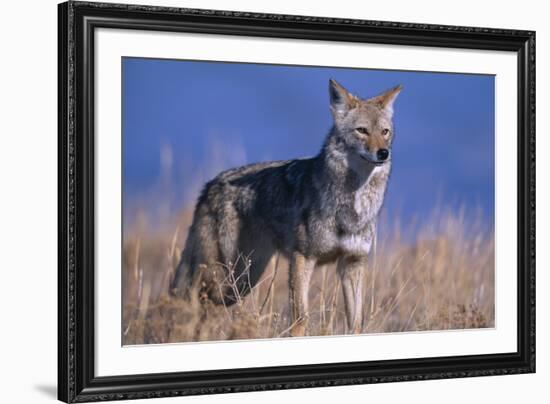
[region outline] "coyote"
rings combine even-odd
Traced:
[[[373,98],[362,99],[349,92],[332,78],[329,82],[330,106],[334,123],[320,151],[315,157],[253,164],[225,171],[206,184],[198,200],[185,246],[170,287],[173,295],[186,296],[192,289],[217,304],[231,305],[247,293],[258,281],[275,252],[287,258],[289,263],[290,336],[303,336],[307,332],[309,283],[314,268],[335,261],[343,289],[348,332],[359,333],[362,328],[362,279],[368,256],[375,239],[377,217],[382,205],[390,171],[392,141],[394,137],[392,119],[394,102],[402,87],[397,86]],[[228,276],[234,282],[227,282]]]

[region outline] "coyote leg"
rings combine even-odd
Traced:
[[[304,336],[306,333],[308,317],[308,299],[309,285],[312,272],[315,265],[315,261],[308,259],[299,253],[294,253],[290,261],[289,274],[290,309],[291,325],[290,336]]]
[[[343,290],[345,308],[348,330],[355,334],[360,333],[362,328],[363,298],[363,274],[366,269],[367,262],[366,257],[351,257],[347,258],[341,258],[338,263],[337,271],[341,279]]]

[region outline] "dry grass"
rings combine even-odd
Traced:
[[[494,233],[483,229],[478,221],[466,219],[463,213],[454,214],[438,212],[431,220],[407,235],[400,229],[391,230],[392,237],[378,241],[377,252],[367,269],[362,333],[396,332],[494,327]],[[152,230],[143,218],[124,231],[122,276],[123,286],[122,339],[124,345],[196,341],[287,337],[289,329],[288,283],[287,264],[283,257],[275,256],[257,286],[240,302],[230,307],[216,306],[208,302],[186,301],[167,296],[168,284],[179,259],[191,218],[190,210],[186,210],[161,230]],[[310,317],[307,335],[341,335],[347,333],[341,289],[333,265],[317,268],[313,276],[310,291]]]

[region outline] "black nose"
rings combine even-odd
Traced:
[[[387,159],[389,155],[389,153],[388,149],[379,149],[377,152],[377,157],[378,159],[383,161]]]

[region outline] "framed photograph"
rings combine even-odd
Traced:
[[[145,6],[70,1],[59,5],[59,235],[59,399],[66,402],[110,400],[523,373],[535,372],[535,33],[530,31]]]

